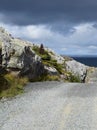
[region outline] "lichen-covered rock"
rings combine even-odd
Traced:
[[[66,70],[79,77],[81,81],[83,81],[84,83],[87,73],[87,66],[85,66],[85,65],[78,62],[74,60],[70,60],[72,61],[67,61],[66,64]]]

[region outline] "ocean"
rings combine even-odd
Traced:
[[[97,57],[71,57],[74,59],[79,62],[92,67],[97,67]]]

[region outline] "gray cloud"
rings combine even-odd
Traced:
[[[63,21],[63,22],[65,21],[73,23],[86,22],[92,22],[97,21],[97,15],[96,17],[97,7],[97,0],[40,0],[42,1],[36,0],[1,0],[0,3],[0,12],[1,12],[6,15],[5,23],[9,18],[9,22],[11,22],[15,24],[22,25],[33,24],[37,24],[42,23],[40,24],[48,23],[52,23],[60,21],[59,22],[59,23]]]
[[[0,0],[0,25],[5,27],[8,31],[14,35],[14,36],[23,38],[29,40],[33,42],[43,43],[47,46],[53,49],[60,54],[75,55],[79,54],[80,55],[97,55],[97,50],[96,52],[97,46],[97,16],[96,14],[97,10],[97,0],[39,0]]]
[[[71,32],[65,35],[64,34],[57,31],[52,30],[51,26],[45,25],[26,25],[28,26],[9,25],[2,23],[0,23],[0,25],[1,25],[7,29],[13,36],[22,38],[33,42],[34,43],[42,43],[46,46],[53,49],[54,50],[58,53],[62,54],[71,55],[97,55],[97,28],[95,28],[95,23],[88,23],[80,24],[76,26],[74,26],[71,30]]]

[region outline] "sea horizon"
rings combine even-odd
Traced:
[[[79,62],[88,66],[95,67],[97,67],[97,56],[72,56],[72,58]]]

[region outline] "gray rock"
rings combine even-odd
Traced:
[[[84,81],[87,73],[87,66],[85,66],[85,65],[78,62],[74,60],[70,60],[72,61],[67,61],[66,64],[66,70],[72,73],[77,76],[83,81]]]
[[[0,64],[1,69],[3,65],[5,67],[8,69],[18,69],[19,74],[24,76],[24,75],[31,79],[39,77],[47,72],[51,75],[59,75],[58,71],[53,67],[52,66],[48,67],[42,64],[41,59],[41,57],[36,54],[32,49],[34,44],[27,41],[22,40],[17,38],[13,38],[11,34],[6,31],[1,26],[0,28],[0,48],[2,48],[3,59],[0,61],[1,62],[2,61],[2,65],[1,63]],[[43,48],[46,50],[47,50],[52,59],[57,61],[57,63],[62,64],[64,64],[63,71],[66,67],[67,73],[68,71],[77,76],[83,81],[89,82],[93,82],[97,81],[97,69],[94,68],[92,74],[88,67],[83,64],[80,63],[74,60],[69,57],[63,57],[57,54],[52,50],[48,48]],[[59,76],[63,78],[61,79],[65,79],[65,74]],[[40,46],[38,45],[37,45],[38,47]]]
[[[40,76],[45,73],[44,65],[42,64],[41,59],[39,56],[35,55],[35,53],[33,53],[33,52],[29,47],[25,47],[23,53],[21,55],[19,60],[22,62],[23,66],[22,70],[21,71],[21,75],[26,75],[30,78],[28,79],[38,78],[36,77]]]
[[[30,79],[36,78],[44,73],[45,71],[43,64],[41,62],[41,58],[37,55],[36,55],[34,51],[32,51],[33,44],[32,44],[29,42],[14,38],[7,32],[2,28],[0,28],[0,40],[2,44],[2,48],[3,58],[2,66],[12,69],[19,69],[20,71],[20,75],[25,75]]]
[[[20,75],[25,75],[29,77],[29,79],[37,78],[37,76],[39,76],[47,72],[49,73],[47,74],[54,75],[58,75],[58,71],[53,67],[50,66],[50,67],[45,66],[45,68],[41,61],[41,58],[32,50],[33,44],[27,41],[22,40],[20,39],[14,38],[6,31],[4,30],[6,29],[0,28],[0,40],[2,44],[2,52],[4,56],[3,55],[3,60],[2,65],[8,67],[6,68],[15,69],[19,69],[20,73]],[[64,58],[62,56],[58,55],[52,50],[48,48],[45,48],[45,50],[47,50],[51,57],[53,59],[57,61],[57,63],[63,64],[64,62]],[[40,46],[38,45],[37,45],[38,47]]]
[[[45,70],[49,73],[47,74],[54,75],[58,75],[58,71],[53,67],[44,66]]]

